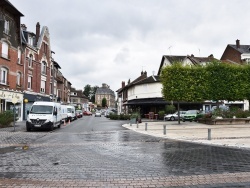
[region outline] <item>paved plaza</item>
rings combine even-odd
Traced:
[[[18,187],[22,188],[45,187],[121,187],[129,188],[156,187],[199,188],[250,187],[250,150],[248,139],[248,127],[244,125],[225,126],[209,126],[192,122],[181,123],[175,122],[153,122],[149,121],[138,124],[131,124],[127,121],[121,125],[127,129],[116,131],[99,131],[77,132],[72,129],[77,126],[83,127],[87,120],[83,119],[64,126],[59,130],[26,132],[24,122],[17,124],[15,130],[11,127],[0,130],[0,154],[1,158],[0,169],[0,187]],[[97,121],[106,121],[111,125],[117,121],[108,121],[104,118]],[[211,129],[211,140],[208,140],[208,129]],[[164,134],[164,125],[166,125],[166,134]],[[147,130],[144,129],[147,122]]]

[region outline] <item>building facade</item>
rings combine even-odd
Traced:
[[[24,15],[16,9],[10,2],[6,0],[2,0],[0,3],[0,53],[1,51],[0,60],[0,112],[8,110],[13,110],[15,104],[15,107],[18,120],[21,119],[23,113],[22,109],[23,101],[22,82],[24,74],[23,69],[23,63],[21,59],[22,48],[21,50],[20,24],[21,18]]]
[[[102,86],[103,87],[97,88],[95,95],[95,102],[97,106],[102,107],[102,102],[105,97],[107,104],[107,106],[105,107],[110,108],[115,108],[116,106],[115,95],[114,91],[111,90],[107,84],[103,83]]]

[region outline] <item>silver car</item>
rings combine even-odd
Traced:
[[[164,118],[165,121],[171,121],[178,120],[178,111],[172,114],[165,115]],[[184,115],[186,112],[187,111],[180,111],[180,119],[182,119]]]
[[[95,117],[101,117],[101,112],[100,111],[96,111],[95,113]]]

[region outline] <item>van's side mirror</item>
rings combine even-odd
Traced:
[[[74,111],[71,112],[74,113]]]
[[[54,110],[53,115],[57,115],[57,111],[55,111]]]
[[[27,114],[28,115],[30,113],[28,109]]]

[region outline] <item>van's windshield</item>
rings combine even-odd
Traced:
[[[52,114],[53,108],[53,106],[49,106],[37,105],[33,105],[30,111],[30,113],[37,114]]]

